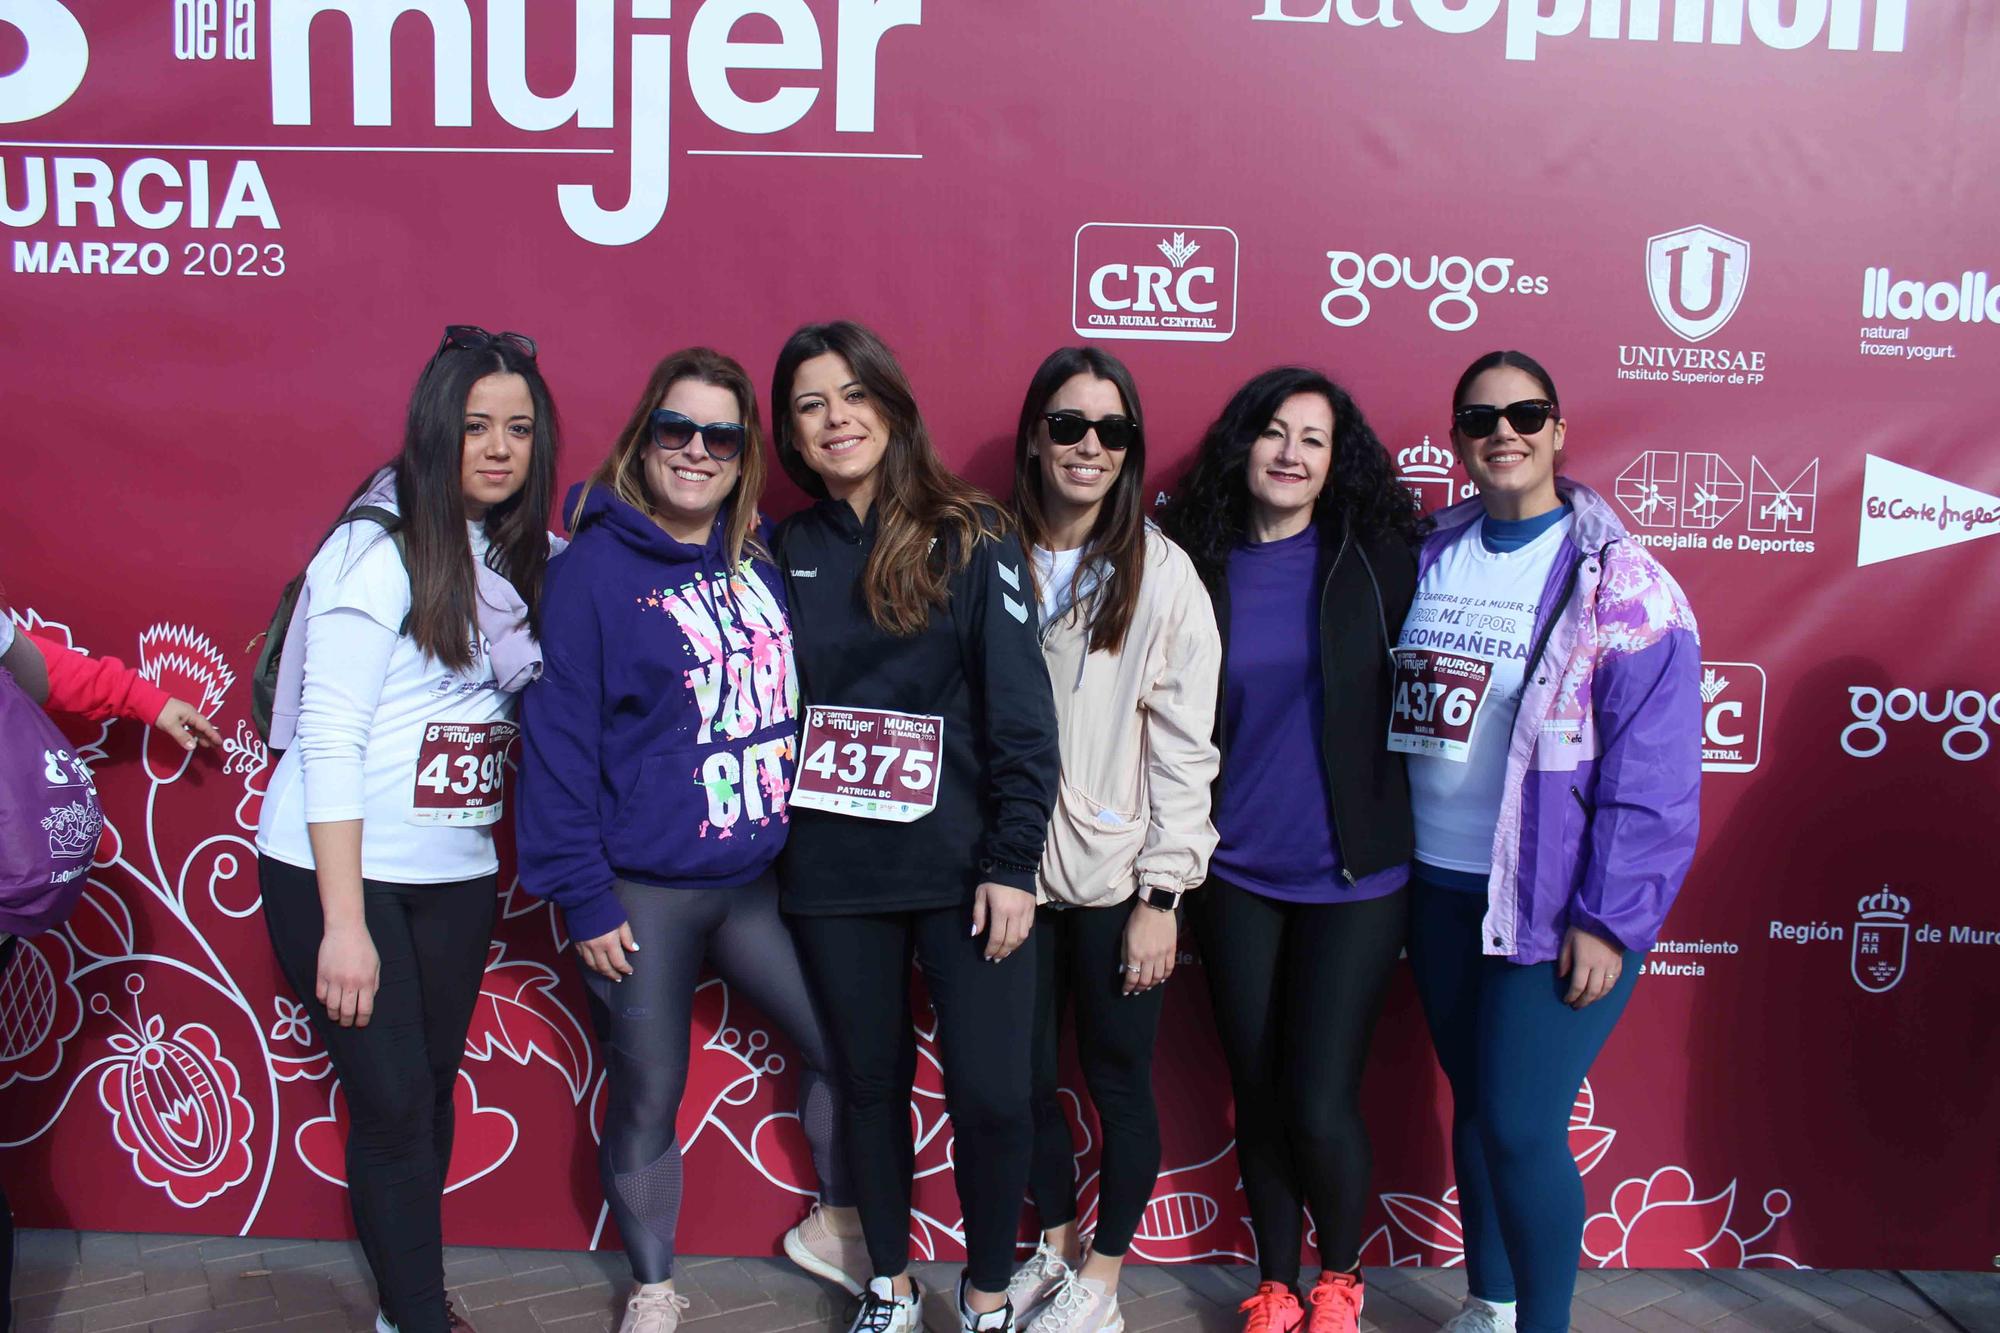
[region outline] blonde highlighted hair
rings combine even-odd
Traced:
[[[646,450],[652,447],[651,415],[675,383],[690,380],[724,389],[734,395],[745,434],[736,486],[725,502],[730,511],[723,541],[726,560],[732,569],[748,554],[755,558],[770,558],[756,535],[760,500],[767,473],[763,435],[754,385],[738,361],[708,347],[693,347],[670,353],[653,368],[645,387],[611,451],[587,480],[568,519],[574,531],[591,490],[601,485],[658,523],[661,517],[648,489],[645,473]]]

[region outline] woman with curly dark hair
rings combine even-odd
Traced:
[[[1216,735],[1222,759],[1213,817],[1220,839],[1193,914],[1234,1090],[1237,1155],[1259,1253],[1261,1286],[1241,1307],[1249,1333],[1355,1333],[1364,1293],[1358,1265],[1361,1221],[1369,1190],[1370,1148],[1357,1103],[1362,1070],[1390,972],[1404,944],[1413,837],[1405,760],[1385,748],[1391,696],[1393,639],[1414,594],[1420,518],[1381,444],[1348,394],[1317,370],[1283,366],[1258,375],[1237,392],[1208,431],[1162,522],[1193,559],[1214,602],[1225,654]],[[1324,1270],[1302,1306],[1299,1290],[1302,1204],[1314,1222]]]

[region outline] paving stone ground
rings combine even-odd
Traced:
[[[345,1333],[373,1328],[373,1290],[354,1243],[43,1230],[21,1232],[14,1290],[18,1333],[108,1333],[112,1330],[188,1333],[283,1329],[301,1333]],[[1579,1273],[1573,1323],[1580,1333],[1891,1333],[2000,1333],[1980,1312],[1956,1323],[1901,1274],[1889,1271],[1596,1270]],[[480,1333],[601,1333],[614,1329],[628,1278],[621,1254],[453,1247],[446,1250],[448,1284]],[[682,1326],[685,1333],[772,1333],[793,1329],[843,1330],[852,1312],[851,1298],[778,1259],[680,1258],[676,1284],[692,1303]],[[1254,1286],[1251,1269],[1215,1265],[1131,1266],[1125,1270],[1120,1303],[1129,1333],[1232,1333],[1241,1326],[1234,1307]],[[1465,1287],[1461,1269],[1371,1269],[1362,1329],[1384,1333],[1430,1333],[1457,1308]],[[1962,1275],[1958,1284],[1981,1298],[1953,1308],[1990,1310],[2000,1275]],[[932,1291],[949,1292],[956,1266],[919,1265],[916,1274]],[[942,1297],[927,1312],[932,1329],[945,1333],[955,1324]]]

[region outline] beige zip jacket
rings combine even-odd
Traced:
[[[1149,523],[1140,599],[1121,652],[1088,652],[1087,616],[1096,594],[1042,627],[1042,643],[1058,716],[1062,765],[1059,793],[1038,875],[1038,899],[1087,906],[1109,906],[1129,899],[1142,884],[1186,892],[1202,884],[1217,838],[1209,807],[1220,758],[1212,737],[1222,648],[1210,599],[1185,553]]]

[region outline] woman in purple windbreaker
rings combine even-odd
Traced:
[[[1409,952],[1435,1046],[1454,1093],[1454,1152],[1469,1291],[1451,1333],[1556,1333],[1566,1329],[1585,1213],[1581,1178],[1567,1146],[1568,1115],[1588,1069],[1615,1025],[1695,852],[1700,774],[1699,648],[1693,614],[1675,581],[1624,529],[1604,497],[1560,475],[1565,428],[1551,376],[1525,353],[1504,350],[1481,357],[1462,374],[1453,396],[1453,446],[1480,494],[1440,514],[1419,558],[1419,586],[1398,640],[1388,748],[1407,756],[1416,840]]]

